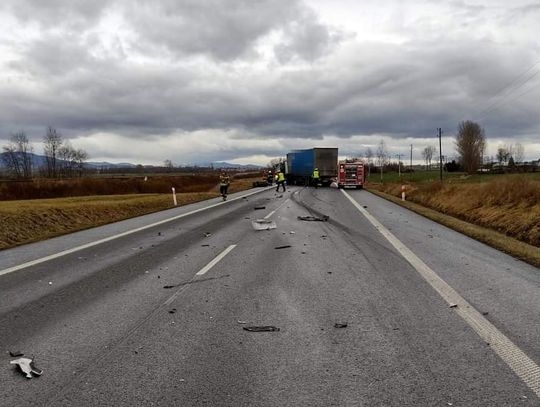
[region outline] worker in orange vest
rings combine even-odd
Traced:
[[[227,196],[228,188],[230,184],[230,178],[225,171],[222,171],[221,175],[220,176],[220,193],[224,202],[227,198]]]

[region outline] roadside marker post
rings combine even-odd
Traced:
[[[177,206],[177,199],[175,189],[176,188],[172,187],[172,191],[174,206]]]

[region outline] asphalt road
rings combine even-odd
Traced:
[[[480,406],[539,406],[540,377],[534,367],[540,363],[540,270],[363,191],[348,191],[350,197],[382,224],[377,228],[337,189],[304,189],[291,187],[283,196],[270,190],[229,202],[0,276],[0,406]],[[38,243],[0,252],[0,272],[20,264],[218,203],[212,200]],[[520,360],[509,363],[461,312],[462,308],[453,308],[381,232],[384,227],[491,324],[497,332],[513,343],[508,357]],[[42,376],[28,381],[9,364],[9,350],[35,356],[36,364],[44,371]],[[276,230],[254,231],[250,220],[266,216],[277,222]],[[515,356],[521,351],[532,361],[525,379],[517,371],[522,360]],[[299,221],[296,216],[328,214],[329,222]],[[279,332],[247,332],[245,326],[276,326]],[[347,324],[346,328],[336,328],[335,323]]]

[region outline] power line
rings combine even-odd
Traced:
[[[523,77],[537,66],[540,64],[540,61],[538,61],[520,74],[515,78],[508,84],[499,90],[495,95],[491,97],[488,102],[494,101],[488,105],[489,106],[479,112],[478,115],[484,117],[488,113],[492,111],[495,106],[504,102],[507,97],[511,96],[512,92],[516,91],[522,87],[540,73],[540,70],[533,72],[528,76],[524,78]],[[501,96],[502,94],[502,98],[498,100],[494,100]]]

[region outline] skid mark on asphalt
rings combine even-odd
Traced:
[[[540,367],[509,339],[484,317],[458,293],[387,229],[381,223],[346,192],[342,190],[345,196],[416,270],[439,294],[449,305],[455,306],[455,310],[462,318],[495,352],[538,397],[540,397]]]

